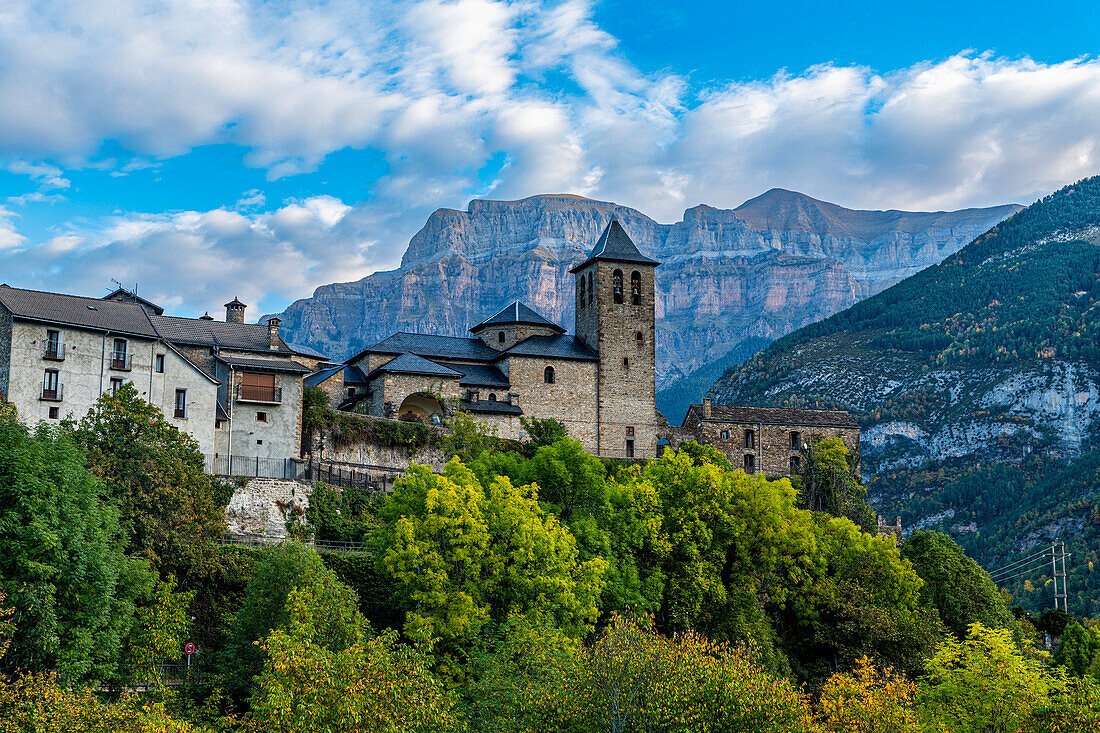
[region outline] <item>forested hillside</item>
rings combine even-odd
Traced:
[[[1090,456],[1100,408],[1100,178],[1091,178],[1063,188],[1001,223],[950,258],[830,318],[790,334],[714,383],[711,396],[724,403],[839,405],[853,410],[864,429],[864,470],[873,477],[872,495],[886,511],[899,511],[907,523],[947,528],[992,568],[1057,537],[1072,536],[1074,542],[1100,539],[1091,518],[1100,501]],[[1084,575],[1074,584],[1079,611],[1094,610],[1094,585]],[[1024,603],[1049,603],[1051,590],[1038,575],[1039,591],[1020,591]],[[1081,546],[1075,573],[1085,573],[1087,552]]]

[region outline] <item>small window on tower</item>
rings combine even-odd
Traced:
[[[553,367],[547,366],[544,371],[544,382],[548,384],[555,384],[555,372]]]
[[[595,305],[595,302],[593,294],[593,276],[590,271],[587,276],[587,299],[590,304]]]
[[[637,271],[633,271],[631,275],[631,293],[632,303],[638,306],[641,302],[641,274]]]
[[[624,368],[629,368],[629,359],[625,356],[622,361],[623,367]]]
[[[497,397],[495,393],[490,393],[488,397],[489,402],[495,402],[497,401]]]
[[[623,274],[621,270],[616,269],[613,273],[613,297],[614,303],[619,304],[623,303]]]
[[[583,275],[577,282],[577,292],[578,304],[580,308],[584,308],[586,303],[585,296],[585,279]]]
[[[498,331],[498,343],[503,344],[505,341],[505,333],[504,331],[500,331],[499,333]]]
[[[635,339],[638,345],[644,344],[644,336],[641,331],[637,331],[635,335]]]

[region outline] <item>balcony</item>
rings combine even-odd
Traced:
[[[63,395],[63,385],[58,384],[55,388],[51,388],[43,387],[40,399],[44,401],[48,401],[61,402]]]
[[[281,387],[246,385],[241,384],[236,386],[235,399],[239,402],[248,402],[274,404],[281,404],[282,398],[282,391]]]
[[[125,353],[114,352],[111,356],[110,369],[117,371],[131,371],[131,363],[132,357]]]
[[[65,357],[65,345],[58,343],[47,343],[42,356],[43,360],[59,361],[63,361]]]

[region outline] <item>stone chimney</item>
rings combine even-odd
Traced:
[[[204,315],[199,318],[199,320],[211,321],[214,320],[212,316],[210,316],[208,312],[205,312]]]
[[[711,398],[703,398],[702,402],[703,418],[707,419],[711,418],[712,413],[711,404]]]
[[[273,317],[269,319],[267,323],[269,335],[269,346],[271,350],[279,350],[281,347],[279,333],[279,328],[281,322],[279,318]]]
[[[245,323],[245,310],[247,306],[236,298],[230,302],[225,304],[226,312],[225,322],[229,323]]]

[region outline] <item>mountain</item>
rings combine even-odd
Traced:
[[[397,270],[375,273],[359,281],[320,286],[311,298],[294,302],[281,316],[283,330],[293,342],[307,343],[339,359],[400,329],[457,336],[510,300],[521,299],[555,322],[571,327],[574,305],[571,266],[580,262],[614,213],[643,252],[664,262],[658,270],[658,386],[664,388],[698,370],[710,380],[730,362],[797,328],[824,318],[950,255],[1017,208],[1010,206],[949,212],[854,211],[786,190],[774,189],[731,210],[700,205],[687,210],[679,223],[661,224],[632,208],[573,195],[540,195],[518,201],[471,200],[466,211],[437,209],[412,239]],[[661,404],[677,422],[686,406],[684,393],[671,402]]]
[[[953,532],[978,558],[994,567],[1061,537],[1100,539],[1100,452],[1096,440],[1100,419],[1100,183],[1100,176],[1066,187],[1003,222],[945,260],[825,320],[789,334],[719,379],[708,393],[719,404],[826,405],[853,408],[864,429],[861,448],[864,469],[872,478],[871,497],[882,509],[900,512],[909,527],[931,526]],[[1100,582],[1078,577],[1079,612],[1099,609]],[[1075,557],[1082,561],[1095,553],[1083,544]],[[1015,589],[1038,599],[1044,590]]]

